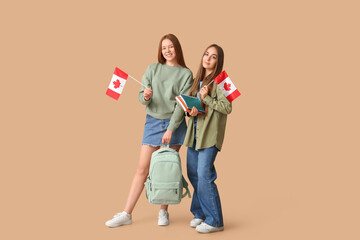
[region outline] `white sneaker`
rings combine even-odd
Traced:
[[[131,214],[129,214],[124,211],[120,213],[117,213],[112,219],[107,221],[105,224],[106,226],[111,227],[118,227],[122,225],[128,225],[132,223],[132,219]]]
[[[190,225],[190,226],[194,228],[201,224],[204,220],[199,218],[195,218],[191,220]]]
[[[202,223],[196,227],[196,231],[198,231],[200,233],[210,233],[214,232],[223,231],[224,229],[224,227],[214,227],[209,225],[204,222]]]
[[[161,226],[165,226],[169,225],[169,213],[164,209],[160,209],[158,219],[158,225]]]

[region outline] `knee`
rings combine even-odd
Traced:
[[[211,183],[215,181],[217,177],[216,174],[217,173],[209,170],[210,169],[203,168],[199,168],[201,169],[198,169],[197,173],[199,181],[203,181],[209,183]]]
[[[197,172],[197,173],[199,180],[206,181],[208,178],[209,180],[209,175],[208,171],[206,171],[199,169]]]
[[[139,166],[136,171],[136,175],[141,177],[146,178],[148,176],[149,170],[148,168],[143,167]]]

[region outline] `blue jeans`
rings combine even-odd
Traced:
[[[192,212],[195,218],[204,219],[206,223],[214,227],[223,227],[223,219],[220,199],[217,187],[214,181],[216,180],[217,176],[214,163],[218,150],[215,146],[203,149],[195,150],[195,140],[194,141],[194,147],[188,147],[187,154],[187,171],[188,177],[194,189],[190,211]],[[196,121],[194,121],[195,129],[196,129]],[[195,132],[195,138],[196,140],[196,131]]]

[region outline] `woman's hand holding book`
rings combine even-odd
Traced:
[[[194,106],[191,110],[190,114],[189,112],[190,116],[196,117],[195,116],[199,115],[197,114],[199,113],[197,108],[195,107]]]

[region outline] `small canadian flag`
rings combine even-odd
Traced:
[[[122,92],[125,84],[128,77],[128,74],[116,67],[110,83],[108,89],[107,88],[106,94],[116,100],[118,100],[118,99]]]
[[[237,89],[225,71],[224,71],[220,73],[214,80],[222,91],[227,99],[231,102],[235,99],[241,95],[241,94]]]

